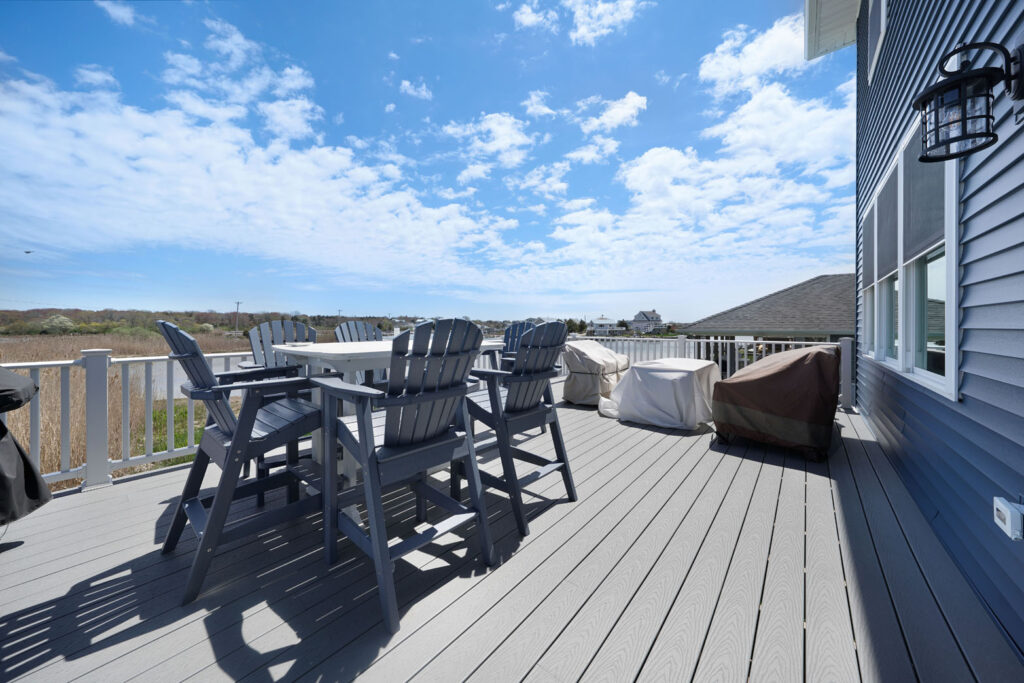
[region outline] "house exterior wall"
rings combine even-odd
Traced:
[[[1024,124],[1015,124],[1010,100],[997,85],[995,110],[999,143],[957,162],[957,244],[946,244],[947,258],[956,257],[959,284],[956,305],[959,357],[946,365],[959,372],[958,400],[951,400],[914,382],[880,362],[865,356],[863,220],[869,203],[916,115],[910,103],[918,93],[936,80],[939,57],[961,41],[996,41],[1012,48],[1024,39],[1024,8],[1019,0],[905,0],[888,2],[887,27],[870,86],[867,81],[868,1],[863,0],[858,20],[857,117],[857,239],[858,405],[942,542],[1019,651],[1024,650],[1024,542],[1010,541],[992,522],[992,497],[1003,496],[1014,501],[1024,494]],[[997,57],[980,52],[975,66],[997,65]]]

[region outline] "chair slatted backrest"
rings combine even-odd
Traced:
[[[535,327],[521,336],[514,364],[511,371],[514,376],[526,376],[546,372],[554,369],[567,338],[567,326],[562,322],[548,322]],[[527,380],[510,382],[505,405],[505,412],[516,412],[536,407],[540,402],[544,392],[550,382],[549,376],[531,381]]]
[[[483,333],[475,323],[460,319],[442,319],[432,323],[423,323],[395,337],[387,390],[387,397],[415,396],[465,385],[483,340]],[[418,444],[443,434],[453,423],[460,396],[449,396],[435,401],[424,401],[409,405],[386,407],[384,446],[405,446]]]
[[[157,322],[158,327],[171,349],[173,355],[179,363],[192,385],[197,389],[209,389],[219,384],[207,360],[201,351],[196,339],[173,324],[162,320]],[[219,428],[229,435],[233,435],[237,424],[237,419],[229,404],[227,394],[219,394],[217,399],[204,399],[208,414]]]
[[[338,342],[345,342],[381,341],[383,337],[381,330],[368,322],[356,320],[351,320],[340,323],[335,329],[335,335]]]
[[[287,320],[276,320],[263,323],[250,329],[249,337],[255,363],[271,368],[287,364],[286,358],[272,349],[272,345],[298,341],[306,341],[315,342],[317,333],[314,328],[303,323]]]
[[[504,353],[515,353],[519,347],[521,337],[527,332],[535,328],[535,324],[528,321],[516,321],[509,325],[504,332]]]

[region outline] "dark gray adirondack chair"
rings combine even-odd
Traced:
[[[277,368],[282,370],[281,376],[298,376],[301,366],[293,364],[289,364],[285,356],[274,351],[272,345],[293,342],[316,342],[317,336],[316,329],[303,323],[290,320],[274,320],[264,322],[251,328],[248,333],[253,357],[253,362],[244,361],[238,364],[240,369],[261,368]],[[261,455],[256,458],[257,478],[264,478],[271,469],[285,465],[285,459],[280,457],[266,459]],[[249,477],[250,462],[245,462],[242,477]],[[262,506],[264,502],[263,493],[258,493],[257,504]],[[309,398],[308,392],[303,396]]]
[[[514,362],[516,353],[519,347],[520,341],[523,335],[530,330],[534,329],[535,324],[528,321],[517,321],[510,324],[504,331],[504,346],[501,357],[501,362],[498,368],[505,370],[509,369]]]
[[[283,355],[274,352],[271,346],[292,342],[317,342],[317,333],[316,329],[303,323],[289,320],[275,320],[262,323],[250,329],[248,333],[253,355],[252,367],[280,367],[289,365]]]
[[[382,341],[383,335],[381,330],[368,322],[356,320],[341,322],[335,329],[335,336],[338,342],[349,342]],[[364,378],[361,383],[368,386],[383,390],[387,387],[387,375],[385,370],[377,369],[370,372],[360,373]]]
[[[484,485],[502,490],[509,495],[520,533],[525,537],[529,532],[522,501],[522,487],[555,471],[561,471],[569,501],[577,501],[577,496],[557,415],[550,392],[550,380],[558,375],[556,364],[567,337],[567,326],[561,322],[549,322],[533,328],[523,334],[510,370],[474,369],[471,375],[487,381],[486,389],[472,393],[466,398],[471,418],[482,422],[495,432],[496,438],[493,444],[479,446],[483,449],[498,447],[504,475],[499,478],[485,472],[480,473]],[[555,459],[549,460],[512,445],[512,437],[525,431],[550,424],[550,432],[554,443]],[[531,473],[521,477],[517,473],[515,460],[522,460],[538,467]],[[458,499],[461,470],[452,472],[452,496]]]
[[[183,605],[197,598],[217,546],[245,537],[294,517],[308,514],[321,506],[321,495],[299,499],[299,483],[308,479],[299,469],[296,449],[288,449],[288,466],[285,470],[254,481],[239,484],[243,463],[277,447],[296,443],[299,437],[320,426],[321,416],[317,406],[297,396],[299,390],[312,387],[309,378],[294,378],[259,381],[231,381],[219,383],[194,338],[171,323],[158,321],[158,327],[171,348],[171,358],[177,359],[190,381],[180,387],[187,397],[204,401],[209,417],[163,546],[164,554],[174,549],[186,524],[190,524],[199,542],[185,589]],[[288,505],[258,514],[225,528],[232,501],[280,487],[288,488]],[[280,373],[274,367],[220,374],[220,380],[259,380]],[[199,496],[203,478],[212,460],[222,471],[214,496]],[[228,399],[231,391],[244,391],[244,400],[238,417],[231,408]]]
[[[314,378],[314,384],[324,390],[324,453],[335,452],[338,443],[348,450],[362,466],[363,486],[350,488],[324,500],[325,552],[329,563],[336,561],[338,530],[374,560],[385,624],[392,634],[400,628],[394,581],[394,561],[467,523],[476,522],[484,563],[492,565],[494,558],[482,488],[477,467],[472,437],[464,425],[469,424],[465,400],[468,376],[483,339],[481,329],[470,321],[446,319],[418,325],[394,339],[387,392],[345,382],[336,377]],[[424,531],[389,546],[382,502],[384,490],[409,485],[417,496],[417,520],[425,521],[427,499],[450,514],[447,518]],[[470,506],[454,500],[427,483],[427,470],[461,461],[470,494]],[[363,499],[368,513],[368,533],[339,509]],[[323,491],[337,491],[336,467],[324,467]],[[336,418],[339,399],[356,403],[355,416]]]

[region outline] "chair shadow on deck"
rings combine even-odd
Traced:
[[[372,562],[346,539],[339,540],[340,561],[328,568],[324,560],[321,514],[317,513],[270,530],[252,541],[229,544],[215,555],[204,592],[192,604],[181,606],[181,596],[194,552],[195,538],[188,532],[175,552],[163,556],[157,547],[75,582],[64,594],[0,616],[0,679],[8,680],[30,672],[42,677],[72,678],[116,659],[109,677],[121,680],[175,657],[172,665],[182,679],[213,663],[234,679],[252,675],[257,679],[279,678],[283,671],[298,675],[349,643],[343,668],[357,672],[365,669],[392,638],[382,624]],[[451,542],[430,544],[395,564],[400,613],[454,579],[480,575],[489,569],[479,562],[475,525],[469,525],[446,537]],[[512,556],[520,544],[507,497],[487,491],[486,495],[498,566]],[[390,532],[407,533],[415,524],[415,497],[406,489],[390,495],[384,503]],[[165,500],[154,530],[154,542],[161,543],[178,499]],[[541,501],[529,506],[533,517],[552,503]],[[303,651],[295,656],[288,650],[301,642]],[[428,521],[441,513],[429,506]],[[267,505],[281,504],[277,497],[268,496]],[[246,507],[239,510],[239,517],[253,511]]]

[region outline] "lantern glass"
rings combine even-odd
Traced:
[[[941,161],[957,157],[993,144],[997,139],[994,129],[993,100],[992,87],[998,80],[997,69],[986,68],[958,73],[926,90],[913,104],[921,111],[922,144],[923,150],[920,161]]]

